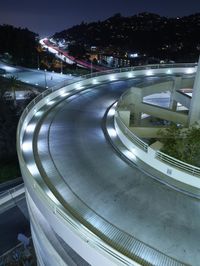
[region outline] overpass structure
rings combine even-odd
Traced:
[[[180,75],[190,75],[195,73],[196,65],[175,65],[149,66],[114,70],[85,76],[78,81],[70,84],[62,83],[40,94],[25,110],[20,120],[17,135],[17,147],[21,170],[24,179],[26,198],[30,216],[32,236],[38,260],[38,265],[163,265],[198,265],[200,258],[199,252],[200,216],[199,199],[191,197],[171,187],[156,180],[137,164],[133,164],[117,149],[111,144],[109,135],[113,138],[117,144],[121,145],[115,131],[106,123],[105,116],[112,120],[112,112],[107,113],[110,106],[119,99],[120,95],[130,87],[137,86],[142,83],[147,85],[159,79]],[[79,260],[80,264],[73,260],[72,251],[80,256]],[[124,154],[131,152],[123,146]]]

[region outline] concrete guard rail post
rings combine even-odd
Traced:
[[[69,84],[69,81],[63,82],[45,91],[35,98],[25,109],[19,121],[17,132],[17,147],[18,155],[23,176],[25,177],[26,193],[28,198],[30,197],[30,193],[35,202],[41,202],[41,207],[42,209],[49,219],[55,223],[59,223],[60,227],[57,227],[57,230],[61,230],[64,225],[71,230],[83,241],[84,241],[91,253],[99,253],[99,258],[102,258],[105,263],[104,265],[138,265],[142,262],[142,265],[151,265],[151,262],[143,258],[146,253],[149,260],[155,260],[156,258],[157,265],[163,265],[163,262],[168,262],[168,265],[183,265],[183,264],[150,247],[131,236],[127,236],[127,243],[121,244],[116,242],[109,233],[110,232],[114,235],[122,234],[122,232],[110,224],[106,224],[110,229],[106,237],[110,242],[106,242],[88,228],[87,228],[69,213],[54,197],[50,197],[48,193],[49,189],[40,175],[36,177],[31,173],[24,158],[22,149],[23,145],[23,137],[32,118],[37,116],[42,108],[48,104],[54,104],[54,99],[78,92],[85,89],[90,86],[103,82],[109,82],[121,79],[127,79],[139,76],[150,76],[160,74],[168,74],[168,75],[180,73],[190,74],[196,72],[196,64],[190,64],[184,65],[180,64],[168,65],[162,65],[152,65],[135,67],[111,70],[103,72],[94,73],[81,77],[79,81],[73,82]],[[135,137],[132,138],[137,139],[139,144],[141,142]],[[146,144],[143,149],[147,149]],[[119,248],[120,244],[123,247]],[[154,256],[149,255],[154,253]]]

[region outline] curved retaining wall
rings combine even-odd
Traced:
[[[43,115],[50,110],[52,106],[62,100],[70,94],[73,94],[90,86],[99,83],[112,81],[120,79],[128,79],[137,76],[165,74],[183,73],[190,74],[196,71],[195,65],[186,65],[175,68],[162,65],[162,70],[157,66],[149,66],[125,69],[119,69],[102,73],[95,73],[91,75],[80,78],[80,81],[71,84],[63,83],[44,92],[31,102],[24,111],[20,119],[17,132],[17,150],[22,174],[25,184],[27,201],[31,219],[32,236],[36,251],[39,265],[65,265],[67,254],[62,248],[56,235],[60,236],[62,239],[82,257],[92,265],[146,265],[156,264],[157,265],[163,265],[163,262],[168,263],[164,265],[182,265],[181,263],[147,246],[136,239],[126,236],[116,228],[109,224],[105,224],[106,231],[104,239],[101,238],[102,234],[98,234],[98,231],[86,227],[65,208],[60,203],[52,193],[44,181],[34,160],[33,147],[34,132]],[[48,233],[45,234],[48,226]]]

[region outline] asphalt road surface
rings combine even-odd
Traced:
[[[99,85],[94,89],[82,92],[65,100],[53,108],[49,114],[44,119],[38,134],[37,143],[37,151],[42,167],[48,174],[48,182],[53,184],[58,192],[73,208],[77,208],[73,196],[77,198],[100,216],[122,230],[165,254],[190,265],[200,265],[200,250],[199,246],[200,234],[200,204],[199,200],[189,197],[166,186],[153,179],[135,167],[130,165],[117,154],[105,137],[102,128],[102,120],[107,108],[129,87],[136,86],[139,81],[139,80],[120,81]],[[150,78],[144,78],[142,82],[148,84]]]

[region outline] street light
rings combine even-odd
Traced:
[[[63,74],[63,67],[62,58],[61,61],[61,74]]]
[[[47,84],[46,73],[47,70],[45,68],[44,72],[45,82],[45,88],[47,88]]]
[[[40,65],[39,54],[37,54],[37,58],[38,70],[40,70]]]
[[[93,70],[92,59],[91,61],[91,66],[90,64],[91,73],[91,77],[92,75]]]

